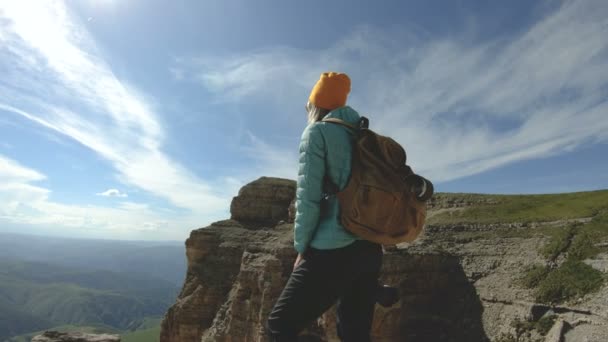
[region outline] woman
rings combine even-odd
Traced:
[[[268,318],[268,328],[271,341],[297,341],[299,332],[307,327],[337,301],[337,325],[338,335],[342,341],[370,341],[370,333],[373,316],[378,277],[382,261],[382,246],[362,239],[345,230],[339,219],[339,205],[336,196],[326,196],[328,180],[341,190],[345,188],[350,176],[354,132],[344,126],[321,121],[324,117],[341,119],[357,127],[360,116],[355,110],[345,105],[350,88],[350,79],[345,73],[324,72],[313,88],[306,106],[308,114],[308,125],[301,136],[296,198],[296,215],[294,225],[294,247],[298,253],[291,276]]]

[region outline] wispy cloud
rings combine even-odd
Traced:
[[[47,177],[46,176],[37,171],[24,167],[17,162],[8,158],[4,157],[0,154],[0,184],[7,184],[13,182],[22,182],[26,183],[43,180]]]
[[[196,217],[191,215],[168,216],[144,203],[123,202],[116,208],[91,205],[78,205],[57,203],[50,198],[51,191],[35,183],[46,179],[45,175],[38,171],[27,167],[7,157],[0,155],[0,214],[0,219],[20,224],[44,226],[53,229],[75,228],[97,237],[110,235],[116,238],[152,238],[151,236],[137,235],[141,232],[154,231],[156,239],[182,239],[190,229],[197,226]],[[114,196],[116,192],[111,189],[105,192],[108,196]]]
[[[18,212],[22,203],[29,203],[48,196],[49,190],[36,186],[30,183],[46,179],[46,176],[35,170],[24,167],[15,161],[0,155],[0,202],[3,203],[0,213],[0,217],[5,217]]]
[[[372,128],[379,133],[393,136],[407,148],[409,160],[417,171],[439,182],[475,174],[513,162],[534,158],[541,158],[575,149],[582,144],[608,140],[608,39],[608,2],[597,1],[568,1],[556,10],[547,14],[523,32],[474,44],[469,37],[432,37],[406,31],[397,33],[362,27],[347,38],[326,49],[315,51],[286,48],[269,49],[236,56],[207,56],[177,59],[175,66],[183,77],[188,75],[221,100],[251,101],[264,102],[274,109],[269,111],[279,118],[288,107],[298,110],[320,73],[327,70],[347,71],[352,77],[354,87],[349,101],[354,107],[370,117]],[[276,163],[274,157],[283,154],[283,147],[275,148],[268,140],[264,145],[268,149],[260,158]],[[295,166],[296,160],[290,156],[282,160]]]
[[[114,188],[110,189],[109,189],[103,192],[98,193],[95,195],[106,197],[119,197],[124,198],[129,196],[125,193],[120,192],[118,189],[112,189]]]
[[[8,72],[0,82],[0,109],[18,115],[71,138],[94,151],[112,164],[121,182],[138,187],[167,200],[177,207],[189,209],[201,217],[211,218],[227,208],[231,194],[224,194],[221,188],[202,180],[162,151],[162,144],[166,137],[160,120],[151,101],[133,87],[116,77],[102,56],[99,49],[82,24],[61,1],[10,1],[0,3],[0,62]]]
[[[290,162],[298,159],[297,143],[293,146],[284,146],[271,144],[260,137],[255,135],[250,131],[246,131],[246,141],[244,145],[241,149],[243,153],[249,156],[255,162],[252,164],[253,170],[247,170],[251,173],[256,173],[264,176],[294,179],[298,171],[297,166]]]

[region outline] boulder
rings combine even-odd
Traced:
[[[246,225],[250,228],[258,228],[264,226],[272,226],[281,221],[289,221],[291,216],[296,214],[290,215],[290,207],[295,196],[296,188],[296,182],[292,180],[286,179],[267,177],[262,177],[250,183],[241,188],[237,196],[233,198],[230,209],[231,215],[231,219],[238,221]]]

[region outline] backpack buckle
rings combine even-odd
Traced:
[[[359,119],[358,126],[359,129],[368,129],[369,127],[369,120],[368,118],[363,116]]]

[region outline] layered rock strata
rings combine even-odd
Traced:
[[[524,224],[428,226],[421,238],[412,244],[406,244],[386,251],[383,263],[381,282],[398,287],[402,296],[400,301],[389,309],[376,305],[372,335],[374,341],[516,341],[509,339],[517,335],[517,341],[543,341],[544,337],[533,331],[523,335],[516,330],[517,322],[537,319],[549,313],[558,313],[557,325],[547,337],[564,341],[580,341],[581,336],[594,337],[588,341],[608,341],[608,288],[580,299],[577,304],[555,307],[535,303],[532,293],[518,284],[519,275],[529,266],[544,261],[537,251],[547,240],[540,235],[518,234],[520,230],[543,226],[533,222]],[[207,227],[192,231],[186,242],[188,269],[185,282],[177,301],[168,311],[162,323],[161,342],[228,341],[267,341],[266,319],[288,278],[296,255],[293,246],[293,224],[289,223],[290,206],[294,201],[286,195],[295,193],[295,182],[270,178],[263,178],[245,186],[231,207],[232,219],[214,223]],[[302,333],[302,341],[336,341],[335,312],[332,308]],[[432,202],[432,211],[449,210],[469,205],[470,199],[457,201],[440,199]]]
[[[295,196],[295,181],[286,179],[262,177],[256,181],[248,184],[241,188],[237,196],[232,199],[230,210],[232,219],[248,225],[250,228],[258,226],[268,225],[272,226],[281,221],[288,221],[293,214],[288,209]]]

